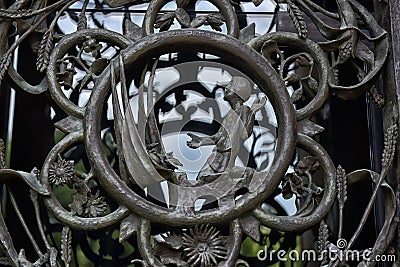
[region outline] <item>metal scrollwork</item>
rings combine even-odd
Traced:
[[[132,41],[117,33],[101,29],[86,29],[66,36],[62,38],[54,49],[49,59],[49,64],[47,68],[47,75],[50,93],[53,98],[64,111],[70,115],[82,118],[84,111],[84,107],[78,106],[79,98],[79,94],[82,90],[86,90],[89,83],[95,81],[108,64],[110,55],[107,54],[107,57],[102,57],[102,53],[106,53],[106,50],[114,46],[118,49],[125,49]],[[71,95],[78,94],[73,101],[62,92],[72,89]],[[77,80],[77,71],[86,73],[83,77]],[[91,54],[92,59],[85,59],[85,53]],[[105,42],[104,46],[99,42]],[[78,48],[75,46],[83,44]],[[118,53],[117,49],[114,53]]]
[[[104,216],[100,216],[105,210],[104,203],[102,199],[93,195],[88,184],[90,179],[93,179],[93,172],[86,173],[77,173],[73,168],[73,163],[65,160],[61,156],[64,151],[70,149],[76,143],[83,141],[83,132],[75,132],[63,138],[53,149],[49,154],[45,164],[42,169],[41,179],[44,186],[50,193],[52,197],[43,199],[49,210],[55,217],[66,225],[73,228],[85,230],[103,228],[111,225],[121,220],[129,214],[125,208],[121,207],[114,211]],[[77,190],[72,196],[73,202],[68,204],[70,211],[66,210],[58,200],[51,186],[56,186],[62,182]],[[93,204],[93,201],[98,202]]]
[[[277,32],[264,35],[253,39],[249,44],[252,47],[263,54],[263,55],[272,65],[277,66],[277,70],[285,81],[292,83],[297,82],[301,86],[292,94],[300,96],[296,98],[300,98],[305,94],[308,88],[312,97],[311,101],[304,107],[296,111],[298,120],[302,120],[310,117],[321,108],[326,101],[329,95],[329,87],[328,82],[329,72],[329,62],[326,53],[315,43],[308,39],[301,38],[298,34]],[[308,68],[307,73],[304,77],[299,77],[298,74],[288,73],[287,69],[290,59],[299,65],[298,67]],[[292,54],[294,49],[299,54],[293,54],[286,58],[284,52],[280,51],[282,46],[290,48]],[[313,68],[318,72],[317,80],[311,76]],[[292,95],[292,101],[297,100]],[[274,62],[276,60],[281,62]]]
[[[198,1],[175,0],[130,1],[126,0],[83,1],[77,14],[71,11],[79,1],[57,1],[51,5],[41,1],[19,1],[5,9],[0,9],[1,31],[9,32],[11,19],[15,21],[19,38],[8,47],[2,45],[0,81],[32,94],[48,94],[53,101],[58,140],[41,166],[30,173],[7,169],[5,143],[0,139],[0,181],[6,185],[4,192],[9,198],[37,254],[35,261],[26,256],[24,248],[16,249],[3,213],[0,209],[1,264],[15,266],[68,266],[80,264],[78,258],[81,253],[99,266],[103,260],[109,265],[161,266],[251,266],[252,257],[244,257],[243,244],[247,242],[272,246],[273,232],[300,233],[319,226],[318,250],[338,248],[329,237],[328,216],[339,216],[338,241],[342,238],[344,209],[347,198],[347,188],[362,180],[371,180],[376,187],[359,226],[347,246],[338,249],[351,249],[370,213],[379,189],[383,191],[386,208],[385,221],[371,253],[377,255],[384,254],[394,237],[396,200],[395,191],[385,180],[394,159],[397,140],[397,116],[386,132],[381,173],[361,169],[347,175],[341,166],[336,168],[328,154],[315,136],[323,131],[316,118],[332,93],[344,99],[353,99],[367,92],[378,106],[384,106],[384,98],[374,86],[380,75],[388,54],[389,42],[388,34],[365,8],[354,0],[337,0],[338,13],[330,12],[309,0],[277,0],[277,10],[284,3],[297,32],[270,32],[256,37],[254,32],[240,26],[237,10],[245,1],[209,0],[219,11],[194,16],[188,6]],[[39,34],[42,38],[36,48],[38,70],[44,78],[39,85],[30,85],[10,63],[18,46],[33,34]],[[22,180],[30,190],[40,236],[39,241],[31,234],[30,225],[24,221],[13,186],[14,180]],[[169,133],[180,137],[177,143],[193,155],[210,149],[193,177],[187,173],[177,153],[167,151],[166,140]],[[107,6],[124,9],[123,34],[103,28],[90,7],[108,10]],[[147,6],[141,28],[128,10],[140,4]],[[318,43],[308,38],[307,16],[314,23],[324,40]],[[75,21],[76,32],[64,34],[59,24],[65,14]],[[293,200],[295,212],[290,216],[274,200],[278,197]],[[352,68],[357,77],[355,84],[342,84],[343,66]],[[321,265],[343,266],[347,261],[330,260],[325,257],[320,260]],[[169,117],[174,123],[179,129],[166,130]],[[337,23],[332,26],[321,18],[321,14]],[[171,2],[175,10],[164,11]],[[264,1],[252,0],[256,7]],[[32,9],[22,9],[30,2]],[[208,70],[214,74],[200,76]],[[374,266],[369,261],[362,266]],[[46,212],[47,221],[40,216]],[[175,21],[180,29],[172,27]],[[55,232],[60,241],[54,241]]]
[[[217,193],[219,187],[224,190],[226,183],[215,181],[211,188],[203,186],[192,188],[182,187],[177,190],[182,202],[174,212],[164,208],[155,206],[147,201],[141,200],[135,193],[126,193],[131,191],[128,187],[114,172],[101,151],[101,145],[99,137],[100,118],[97,114],[101,114],[104,101],[109,94],[111,72],[105,71],[99,80],[96,88],[93,92],[93,100],[89,104],[85,123],[87,131],[87,139],[89,158],[95,167],[95,171],[102,174],[100,178],[103,184],[115,198],[123,202],[126,207],[134,209],[148,219],[162,223],[167,222],[172,225],[184,225],[202,223],[215,223],[221,221],[221,214],[223,210],[225,218],[231,218],[249,210],[249,202],[255,203],[270,193],[273,188],[268,186],[276,178],[275,184],[279,182],[278,177],[283,174],[289,162],[282,152],[294,139],[292,127],[293,123],[284,120],[293,120],[293,110],[285,108],[289,102],[289,97],[283,98],[287,94],[277,75],[268,64],[264,63],[260,56],[243,45],[235,39],[226,37],[221,41],[223,35],[199,30],[183,30],[161,33],[156,36],[150,36],[136,43],[129,49],[124,51],[124,63],[127,68],[142,56],[154,51],[163,52],[159,49],[167,49],[172,44],[176,45],[194,42],[200,43],[205,51],[212,49],[215,54],[231,53],[235,58],[240,57],[244,60],[256,63],[249,64],[247,70],[260,84],[260,88],[278,105],[274,108],[281,111],[284,115],[278,118],[278,123],[283,129],[277,134],[281,137],[277,147],[273,167],[267,173],[259,173],[253,176],[253,185],[249,185],[254,192],[252,197],[248,196],[246,200],[242,199],[233,206],[224,208],[189,214],[186,210],[179,211],[179,207],[186,203],[194,202],[197,198],[215,188]],[[132,140],[134,149],[138,152],[137,141]],[[180,38],[186,31],[191,31],[185,38]],[[160,182],[155,176],[149,176],[153,180]],[[222,175],[223,180],[232,178]],[[145,180],[139,176],[135,181]],[[274,88],[274,91],[263,88]],[[129,114],[124,115],[129,119]],[[239,50],[238,46],[244,46]],[[120,66],[114,66],[115,70]],[[137,156],[133,155],[132,160]],[[234,51],[229,51],[228,47]],[[257,182],[258,187],[254,186]]]

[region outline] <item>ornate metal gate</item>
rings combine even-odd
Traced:
[[[13,3],[0,0],[1,54],[1,117],[0,162],[0,180],[2,184],[0,222],[1,264],[13,266],[247,266],[265,266],[280,263],[339,266],[347,265],[373,266],[379,263],[399,266],[399,192],[397,144],[398,119],[399,63],[395,53],[400,44],[396,30],[399,3],[378,1],[368,9],[355,0],[336,0],[336,5],[327,6],[310,0],[284,0],[268,3],[276,7],[266,34],[257,35],[254,24],[247,24],[243,5],[265,5],[266,1],[212,0],[206,1],[168,0],[59,0],[20,0]],[[334,100],[349,102],[367,99],[370,115],[368,119],[371,168],[347,171],[341,165],[350,166],[328,148],[337,144],[328,138],[338,132],[328,124]],[[39,151],[23,151],[18,137],[12,138],[8,112],[18,108],[11,100],[16,92],[18,99],[38,101],[19,108],[20,116],[15,115],[14,125],[38,124],[21,136],[32,143],[34,132]],[[35,165],[32,171],[18,165],[13,156]],[[295,32],[291,32],[280,16],[289,16]],[[199,10],[198,2],[207,2],[214,11]],[[36,71],[30,68],[30,59],[36,60]],[[110,12],[121,15],[116,23]],[[103,14],[103,23],[96,16],[96,11]]]

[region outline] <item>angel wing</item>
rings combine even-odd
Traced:
[[[144,188],[161,182],[165,180],[157,171],[152,163],[145,147],[144,141],[140,138],[128,98],[126,89],[125,76],[123,73],[123,66],[122,57],[120,57],[119,62],[121,73],[121,83],[122,99],[121,103],[116,90],[114,72],[114,65],[111,64],[112,85],[113,107],[115,125],[117,138],[118,148],[122,150],[124,161],[129,173],[128,178],[133,180],[133,182]]]

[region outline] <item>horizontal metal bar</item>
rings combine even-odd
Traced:
[[[132,10],[120,9],[94,8],[88,9],[90,8],[86,9],[86,12],[99,12],[114,13],[112,12],[119,13],[133,13],[142,14],[146,13],[146,10]],[[271,12],[267,11],[259,12],[253,11],[251,12],[235,12],[239,15],[274,15],[274,13],[272,10]],[[217,11],[196,10],[187,10],[185,11],[189,14],[204,14],[217,13]],[[71,9],[67,9],[67,11],[74,12],[81,12],[81,9],[75,8],[69,8]],[[174,12],[174,10],[162,10],[158,13],[173,12]]]

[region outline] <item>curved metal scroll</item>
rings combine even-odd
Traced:
[[[337,199],[339,214],[339,240],[343,229],[343,211],[347,196],[347,183],[353,187],[354,179],[370,177],[377,186],[365,211],[360,226],[350,241],[348,249],[354,244],[371,210],[380,187],[387,205],[385,222],[372,251],[374,256],[384,253],[393,239],[396,226],[394,189],[384,181],[394,159],[397,139],[397,116],[386,131],[381,174],[362,170],[347,175],[341,167],[336,168],[328,154],[314,136],[324,130],[318,124],[318,116],[332,93],[344,99],[353,99],[367,92],[380,107],[385,100],[374,86],[388,56],[389,36],[367,10],[354,0],[337,0],[338,13],[330,12],[309,0],[279,0],[277,4],[284,3],[298,33],[277,32],[256,36],[251,26],[240,29],[235,7],[249,1],[209,0],[219,11],[204,16],[190,17],[188,7],[190,0],[175,0],[178,9],[161,14],[168,0],[135,1],[121,0],[95,1],[96,8],[126,6],[123,25],[124,35],[111,30],[90,28],[101,24],[88,9],[90,0],[84,1],[78,15],[67,9],[78,2],[61,0],[51,5],[31,0],[33,9],[21,9],[26,1],[18,1],[8,8],[0,10],[2,37],[0,81],[31,94],[47,94],[54,100],[59,140],[53,147],[39,170],[35,169],[30,173],[6,169],[4,143],[0,141],[0,182],[12,189],[14,180],[22,180],[30,190],[41,241],[36,242],[11,190],[6,193],[38,257],[34,264],[28,260],[23,249],[17,252],[6,221],[0,211],[0,245],[4,255],[0,263],[15,266],[69,266],[80,249],[95,261],[106,259],[106,264],[125,265],[128,261],[145,266],[250,266],[251,256],[241,254],[245,242],[264,242],[273,236],[272,231],[301,233],[319,224],[318,250],[337,248],[329,239],[329,228],[324,221]],[[168,115],[185,117],[181,131],[189,136],[184,142],[188,149],[197,149],[202,146],[213,145],[210,155],[194,181],[179,169],[179,161],[164,146],[161,118],[168,121]],[[37,46],[38,69],[46,72],[46,78],[37,86],[31,85],[10,65],[15,51],[26,38],[39,35],[43,38]],[[219,108],[218,119],[209,124],[212,134],[203,129],[196,132],[195,126],[199,127],[200,99],[212,97],[213,105],[202,105],[204,109]],[[290,216],[272,206],[277,195],[293,199],[298,213]],[[229,83],[208,84],[208,80],[197,77],[205,69],[220,70]],[[76,22],[76,33],[64,34],[56,27],[63,13]],[[304,15],[309,17],[325,40],[317,44],[307,38],[308,28]],[[342,85],[340,77],[343,66],[353,68],[358,77],[353,85]],[[135,25],[130,8],[143,3],[147,5],[142,26]],[[265,168],[255,169],[267,143],[273,158]],[[189,69],[198,72],[177,82],[167,83],[174,78],[172,74],[163,76],[161,86],[156,80],[163,75],[160,70],[174,72],[176,76],[188,74]],[[239,150],[249,147],[254,161],[239,163]],[[316,11],[335,20],[340,27],[327,24]],[[263,140],[262,135],[276,130],[276,140]],[[97,240],[100,248],[96,251],[89,246],[90,239]],[[169,30],[175,19],[183,29]],[[10,34],[10,20],[16,21],[16,31]],[[48,212],[50,219],[45,222],[40,217]],[[7,47],[16,34],[21,37]],[[54,243],[55,232],[62,236]],[[330,261],[331,266],[346,262]],[[202,112],[212,116],[214,110]],[[214,32],[224,30],[226,24],[226,34]],[[257,6],[264,1],[252,1]],[[262,121],[268,121],[270,125],[262,125]],[[367,266],[374,266],[369,262],[362,262]],[[46,20],[52,20],[46,29]],[[321,265],[329,263],[323,258]],[[201,89],[191,88],[201,84]]]

